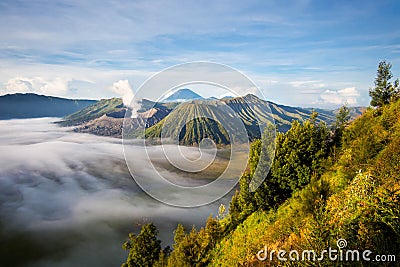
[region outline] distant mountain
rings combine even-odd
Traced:
[[[273,120],[277,127],[278,131],[285,132],[290,128],[293,120],[303,121],[309,118],[314,109],[286,106],[263,100],[250,94],[243,97],[225,98],[220,100],[208,99],[186,101],[185,103],[175,102],[158,103],[145,99],[141,100],[141,109],[137,111],[137,117],[130,120],[129,136],[137,137],[144,133],[135,129],[145,129],[145,135],[148,140],[152,139],[157,143],[161,135],[161,128],[166,136],[179,136],[180,143],[187,145],[197,144],[204,138],[210,138],[218,144],[230,144],[228,133],[217,120],[229,123],[234,118],[238,118],[243,122],[250,140],[260,137],[258,122],[265,124]],[[120,98],[100,100],[92,105],[65,117],[60,124],[64,126],[74,126],[75,132],[85,132],[99,135],[121,137],[124,118],[126,112],[130,112],[123,104]],[[337,110],[331,110],[315,109],[319,114],[317,119],[330,124],[334,121]],[[184,125],[181,131],[175,126],[186,121],[186,117],[194,115],[198,117],[205,117],[193,120]],[[350,108],[353,118],[357,116],[362,112],[362,108]],[[230,112],[222,112],[217,106],[225,105],[230,108]],[[165,121],[174,122],[170,126],[164,125]],[[219,118],[214,120],[209,118]]]
[[[51,117],[63,117],[86,107],[97,102],[96,100],[92,100],[70,99],[55,97],[41,95],[30,93],[24,94],[19,93],[15,94],[9,94],[0,96],[0,119],[28,118]]]
[[[219,121],[224,122],[228,122],[232,120],[232,115],[227,112],[223,112],[218,106],[222,104],[220,101],[210,100],[197,100],[184,103],[180,105],[170,113],[160,122],[146,129],[145,134],[147,140],[152,140],[152,143],[157,143],[161,135],[161,130],[164,137],[175,137],[179,136],[179,141],[181,144],[188,145],[199,144],[202,139],[209,138],[213,140],[218,144],[229,144],[230,142],[229,135]],[[198,118],[191,120],[187,120],[194,116]],[[210,118],[218,118],[218,121],[213,119]],[[179,125],[184,127],[180,129]]]
[[[350,113],[351,118],[354,119],[362,115],[367,109],[367,107],[357,106],[359,107],[349,107]],[[332,111],[336,116],[337,112],[338,114],[339,108]]]
[[[122,137],[122,131],[124,118],[123,114],[125,114],[126,110],[121,112],[105,114],[100,117],[94,119],[76,126],[74,129],[75,132],[81,132],[94,134],[102,136]],[[132,127],[137,128],[149,127],[157,123],[165,117],[171,111],[157,108],[152,108],[149,110],[144,112],[138,113],[137,117],[131,120]]]
[[[76,126],[101,117],[105,115],[116,118],[124,118],[125,113],[125,109],[121,98],[112,98],[110,99],[103,99],[69,115],[64,118],[60,123],[63,126]]]
[[[193,100],[199,100],[204,98],[191,90],[186,88],[183,89],[180,89],[162,101],[163,102],[183,102]]]
[[[274,115],[275,123],[277,126],[279,131],[285,132],[289,130],[291,126],[292,121],[295,120],[303,121],[309,118],[313,111],[318,112],[317,120],[326,122],[327,124],[331,124],[335,119],[335,114],[330,110],[317,109],[309,108],[293,107],[284,105],[277,104],[273,102],[268,101],[271,111]]]
[[[277,126],[278,130],[284,132],[290,129],[292,121],[297,120],[302,121],[308,118],[313,110],[279,105],[272,102],[265,101],[251,94],[242,97],[230,98],[225,98],[216,101],[210,100],[197,100],[181,104],[177,109],[172,112],[161,122],[146,129],[146,138],[155,140],[161,136],[161,128],[165,137],[173,137],[179,135],[180,144],[189,145],[197,144],[204,138],[209,138],[213,140],[218,144],[229,144],[230,142],[228,134],[221,124],[208,118],[217,118],[223,122],[229,122],[236,118],[240,118],[246,129],[248,138],[251,140],[261,137],[259,123],[265,125],[269,122],[274,121]],[[335,118],[332,111],[319,112],[318,120],[325,121],[329,124],[333,122]],[[186,124],[178,134],[179,128],[174,125],[180,125],[194,114],[198,117],[204,117],[193,120]],[[233,112],[221,112],[217,105],[224,102]],[[164,124],[165,120],[175,122],[170,128]]]
[[[314,109],[310,109],[280,105],[272,102],[263,100],[252,94],[249,94],[243,97],[229,98],[225,98],[216,101],[210,100],[197,100],[184,103],[180,105],[173,111],[162,121],[146,129],[146,139],[155,139],[160,138],[162,129],[164,137],[174,137],[179,135],[179,140],[181,144],[186,145],[198,144],[203,138],[209,138],[213,140],[218,144],[230,144],[228,132],[217,121],[208,118],[217,118],[222,122],[231,122],[235,118],[240,118],[246,129],[248,138],[251,140],[261,137],[259,123],[265,125],[269,122],[273,121],[277,127],[278,131],[285,132],[290,129],[292,121],[296,120],[303,121],[309,118]],[[317,121],[324,121],[329,125],[335,121],[336,110],[329,110],[317,109],[318,114]],[[217,106],[224,102],[234,112],[221,112]],[[362,108],[350,108],[352,118],[358,117],[362,112]],[[176,125],[181,125],[194,114],[198,117],[204,117],[193,120],[188,123],[180,130]],[[164,121],[170,121],[175,123],[170,126]],[[235,136],[234,128],[232,132]]]
[[[111,99],[103,99],[79,111],[64,117],[62,121],[58,122],[61,126],[74,126],[74,132],[82,132],[105,136],[122,137],[122,132],[123,122],[127,109],[120,98],[113,98]],[[158,122],[168,115],[176,103],[156,103],[146,99],[141,100],[141,109],[137,111],[138,115],[137,118],[132,119],[132,127],[137,128],[150,127]]]

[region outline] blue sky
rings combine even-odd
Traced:
[[[288,105],[314,107],[336,107],[346,102],[350,105],[369,105],[368,88],[372,86],[379,61],[385,59],[392,63],[394,76],[400,77],[400,1],[394,1],[174,1],[111,1],[107,3],[96,1],[9,1],[2,0],[0,6],[0,94],[19,92],[34,92],[65,97],[98,99],[117,95],[116,85],[129,87],[134,91],[148,78],[155,73],[173,65],[193,61],[211,61],[229,65],[248,75],[258,86],[269,100]]]

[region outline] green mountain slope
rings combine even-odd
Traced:
[[[299,251],[314,249],[318,254],[329,246],[337,250],[337,239],[344,239],[348,242],[346,249],[372,250],[371,259],[376,254],[394,255],[398,261],[400,254],[400,144],[400,100],[379,110],[370,109],[361,117],[357,119],[345,130],[340,154],[318,179],[312,180],[309,185],[298,191],[276,210],[265,211],[259,210],[253,213],[220,241],[209,255],[213,256],[209,266],[269,266],[284,265],[284,262],[279,262],[275,254],[274,261],[259,261],[256,256],[257,252],[267,246],[269,251],[282,249],[288,251],[295,248]],[[383,266],[375,262],[352,261],[346,262],[331,261],[327,257],[320,262],[321,266]],[[296,262],[296,266],[308,266],[310,261]],[[387,266],[399,266],[392,262],[387,262]],[[229,223],[229,218],[221,221],[222,224]]]
[[[305,121],[310,116],[314,109],[308,109],[297,107],[292,107],[278,104],[268,101],[264,101],[253,95],[250,94],[243,97],[232,98],[222,100],[228,105],[237,112],[241,119],[248,125],[253,124],[258,120],[264,123],[271,120],[271,112],[279,131],[286,132],[290,127],[293,120]],[[332,111],[322,110],[318,110],[319,115],[317,120],[324,121],[329,125],[334,119],[334,115]],[[259,138],[259,133],[256,137]]]
[[[114,98],[110,99],[103,99],[92,105],[86,107],[80,110],[65,117],[64,118],[60,125],[65,126],[75,126],[87,122],[91,120],[96,119],[104,115],[109,114],[119,117],[124,117],[124,109],[122,101],[120,98]]]
[[[313,110],[285,106],[262,100],[253,95],[247,95],[243,97],[227,98],[220,100],[196,100],[181,104],[177,109],[172,112],[163,120],[146,130],[146,137],[150,139],[156,139],[161,137],[161,131],[163,131],[164,137],[174,137],[179,135],[180,143],[186,145],[198,144],[204,138],[210,138],[218,144],[230,144],[230,139],[226,129],[219,122],[231,122],[237,118],[242,121],[246,129],[249,140],[253,140],[260,137],[260,128],[258,123],[265,125],[269,122],[275,121],[279,131],[288,131],[293,120],[305,121],[311,114]],[[333,112],[326,111],[317,119],[325,121],[329,124],[334,120]],[[198,118],[185,124],[186,119],[194,116],[202,116],[206,118]],[[229,108],[221,109],[219,107],[225,103]],[[174,122],[174,124],[164,125],[166,121]],[[176,125],[185,125],[182,129]],[[232,127],[231,132],[236,132]],[[214,120],[208,119],[209,118],[214,118]]]
[[[159,139],[162,133],[164,137],[174,138],[179,136],[180,143],[188,145],[197,144],[204,138],[209,138],[213,140],[218,144],[230,144],[230,138],[225,128],[217,121],[231,121],[232,119],[227,113],[223,112],[217,107],[222,104],[217,101],[201,101],[192,101],[180,105],[174,110],[164,119],[157,124],[147,129],[145,133],[147,139]],[[193,120],[187,118],[198,117]]]
[[[173,102],[159,103],[144,99],[141,102],[141,108],[138,112],[139,116],[131,121],[131,131],[128,136],[135,137],[142,135],[144,127],[146,137],[156,141],[160,138],[162,128],[166,137],[179,136],[180,144],[189,145],[197,144],[204,138],[209,138],[218,144],[230,144],[230,139],[227,131],[236,132],[237,129],[225,129],[221,122],[232,122],[239,118],[245,126],[249,141],[260,137],[259,121],[263,125],[274,120],[279,132],[287,132],[294,120],[303,121],[310,117],[313,109],[286,106],[262,100],[252,94],[242,97],[226,98],[219,100],[210,99],[206,100],[194,100],[184,103]],[[84,132],[108,136],[121,137],[123,120],[127,109],[119,98],[100,100],[94,104],[67,116],[59,123],[63,126],[75,126],[74,130],[78,132]],[[336,111],[318,110],[319,115],[317,120],[324,121],[328,124],[333,122]],[[192,121],[186,121],[187,118],[195,115],[208,118],[198,118]],[[358,116],[361,109],[351,108],[354,116]],[[163,130],[165,121],[173,122]],[[224,111],[219,109],[225,104]],[[180,128],[176,126],[182,124]]]

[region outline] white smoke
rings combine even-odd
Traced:
[[[116,82],[112,86],[111,90],[116,93],[120,95],[122,98],[123,104],[131,109],[131,118],[137,118],[138,114],[138,110],[140,110],[141,106],[140,99],[133,101],[134,97],[135,96],[131,87],[128,80],[120,80]]]
[[[137,118],[138,116],[138,111],[140,110],[141,106],[140,100],[136,100],[131,102],[129,107],[131,108],[131,118]]]
[[[111,90],[116,93],[120,96],[122,97],[123,104],[126,106],[130,106],[132,100],[134,96],[133,90],[132,89],[130,85],[128,80],[120,80],[118,81],[113,83]]]

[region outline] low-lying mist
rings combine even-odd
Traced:
[[[129,174],[123,155],[121,140],[117,139],[72,132],[67,128],[61,128],[54,124],[55,118],[15,120],[0,121],[0,251],[1,261],[8,266],[119,266],[126,259],[126,253],[120,248],[130,231],[137,232],[142,224],[153,221],[160,230],[159,238],[163,240],[163,246],[170,245],[178,221],[189,227],[194,223],[200,228],[211,213],[216,214],[221,203],[227,204],[230,196],[210,205],[192,209],[171,207],[152,199],[139,188]],[[166,168],[162,172],[176,178],[176,173]],[[138,145],[137,149],[144,149]]]

